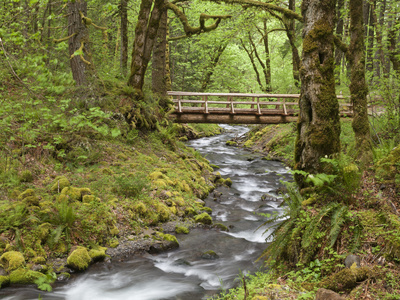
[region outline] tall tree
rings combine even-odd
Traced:
[[[125,77],[127,73],[128,53],[128,13],[127,4],[128,0],[120,0],[119,8],[121,25],[121,55],[120,64],[122,72],[122,73]]]
[[[303,51],[302,66],[300,74],[301,80],[301,93],[299,101],[300,113],[297,128],[297,138],[295,148],[295,164],[296,169],[314,173],[322,171],[321,157],[340,152],[340,130],[339,107],[335,91],[334,70],[334,45],[333,32],[335,24],[335,0],[302,0],[302,14],[304,18],[303,41]],[[297,178],[300,185],[304,186],[303,178]]]

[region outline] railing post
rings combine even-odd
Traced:
[[[283,102],[283,107],[284,115],[287,115],[287,111],[286,107],[285,98],[281,98],[283,99],[282,104]]]
[[[261,115],[260,103],[259,102],[259,97],[257,97],[257,114]]]
[[[255,97],[252,97],[252,102],[255,102]],[[254,109],[254,105],[252,103],[251,108],[252,109]]]
[[[208,96],[205,96],[205,100],[204,98],[205,104],[205,114],[209,114],[208,109]]]
[[[231,110],[231,114],[234,114],[235,113],[233,103],[233,97],[230,97],[230,100],[231,104],[230,102]]]
[[[181,100],[179,95],[177,96],[178,104],[178,112],[181,113],[182,113]]]

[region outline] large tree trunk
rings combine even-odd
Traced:
[[[120,3],[120,7],[121,29],[121,54],[120,65],[122,72],[122,73],[125,77],[127,73],[128,51],[128,22],[127,1],[129,0],[121,0]]]
[[[333,54],[334,48],[333,32],[335,25],[335,0],[303,0],[302,7],[302,14],[304,19],[303,40],[303,55],[300,75],[302,84],[299,102],[300,112],[297,128],[297,137],[295,151],[295,169],[307,171],[305,172],[316,173],[324,170],[319,158],[340,152],[340,128],[339,107],[335,91],[334,68],[334,58]],[[303,178],[296,178],[300,186],[304,186]]]
[[[139,13],[138,20],[135,31],[135,37],[133,50],[132,54],[131,71],[128,81],[128,85],[133,87],[139,97],[142,97],[142,90],[144,82],[145,73],[150,59],[159,26],[161,15],[164,10],[164,0],[155,0],[153,10],[152,8],[153,0],[142,0]]]
[[[360,160],[365,163],[370,163],[372,158],[372,154],[370,132],[367,108],[367,99],[368,89],[365,80],[365,66],[364,43],[363,13],[359,10],[362,5],[362,0],[350,0],[350,20],[351,18],[350,31],[351,38],[347,57],[351,68],[351,82],[350,87],[351,99],[353,106],[353,110],[354,114],[352,124],[353,130],[355,134],[357,155]]]
[[[337,5],[337,17],[336,36],[341,40],[342,40],[344,28],[344,22],[343,17],[342,10],[344,6],[344,0],[338,0]],[[343,57],[343,53],[339,48],[335,48],[335,62],[336,68],[335,66],[336,84],[340,85],[341,64],[342,64]]]
[[[299,73],[300,65],[300,58],[297,47],[296,48],[295,42],[295,38],[296,34],[295,29],[295,22],[294,18],[289,20],[288,30],[286,30],[287,35],[291,48],[292,54],[293,76],[295,83],[296,87],[300,87],[300,77]],[[296,8],[295,7],[295,0],[289,0],[289,9],[295,12]]]
[[[85,17],[87,14],[87,3],[83,0],[77,0],[68,2],[68,36],[72,36],[68,39],[69,53],[71,57],[70,62],[73,78],[78,86],[87,85],[88,77],[86,73],[90,70],[91,59],[89,43],[89,30],[82,21],[81,12]],[[82,52],[80,54],[75,52]]]
[[[167,88],[166,84],[167,80],[167,60],[166,62],[167,54],[167,31],[168,11],[166,8],[161,15],[160,24],[158,29],[156,42],[154,46],[152,60],[152,90],[154,94],[164,97],[167,93]]]

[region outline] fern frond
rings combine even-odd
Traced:
[[[348,211],[348,207],[346,205],[342,205],[342,206],[335,210],[331,218],[331,228],[329,236],[330,238],[330,246],[333,247],[341,231],[342,225],[345,223],[346,219],[346,215]]]

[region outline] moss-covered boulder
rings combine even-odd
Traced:
[[[91,258],[88,251],[87,252],[87,248],[79,246],[68,256],[67,260],[67,264],[68,266],[76,271],[83,271],[87,269],[88,268],[91,261]]]
[[[183,226],[176,225],[175,230],[175,231],[177,234],[184,233],[182,234],[187,234],[189,233],[189,229],[187,227]]]
[[[376,278],[376,270],[368,267],[363,267],[359,268],[355,267],[353,268],[347,268],[340,271],[327,277],[318,284],[319,287],[335,291],[336,292],[343,291],[347,291],[352,289],[358,285],[358,283],[363,281],[369,278]]]
[[[168,234],[164,234],[160,232],[157,232],[157,237],[159,241],[157,241],[152,245],[150,246],[149,253],[154,254],[155,254],[159,253],[178,248],[179,246],[178,240],[175,236]]]
[[[65,187],[61,192],[61,196],[67,196],[68,199],[73,202],[74,201],[82,201],[82,198],[86,195],[91,195],[91,192],[89,188],[78,188],[70,186],[71,187]]]
[[[45,241],[48,237],[52,228],[52,225],[49,223],[41,223],[43,224],[39,225],[35,231],[36,235],[41,242]]]
[[[32,182],[34,178],[33,179],[33,175],[30,170],[25,170],[23,171],[19,174],[19,178],[21,182]]]
[[[68,179],[64,176],[59,176],[54,179],[51,189],[52,192],[57,192],[61,191],[65,188],[70,186],[71,185]]]
[[[213,227],[220,230],[221,231],[229,231],[228,227],[223,224],[219,223],[215,223]]]
[[[10,280],[9,276],[1,276],[0,274],[0,289],[5,287],[9,285],[10,281]]]
[[[10,276],[9,276],[11,285],[12,284],[32,284],[38,279],[42,277],[45,277],[45,275],[37,271],[30,270],[22,268],[11,272]]]
[[[34,190],[32,189],[27,189],[18,196],[18,200],[24,201],[28,206],[38,206],[40,201],[38,197],[36,195]]]
[[[204,224],[209,225],[213,224],[212,223],[212,219],[210,215],[204,212],[204,213],[201,214],[196,216],[195,218],[195,222]]]
[[[22,253],[21,253],[17,251],[11,251],[4,253],[0,258],[0,263],[7,272],[10,272],[19,268],[25,266],[25,259]]]
[[[165,222],[169,220],[170,216],[170,211],[166,205],[162,204],[158,204],[156,210],[158,217],[159,221],[161,222]]]
[[[104,260],[104,259],[106,256],[106,252],[107,248],[105,247],[96,247],[98,248],[92,249],[88,252],[93,262]]]
[[[201,258],[206,259],[214,260],[219,258],[219,257],[216,252],[212,250],[208,250],[208,251],[203,252],[201,256]]]

